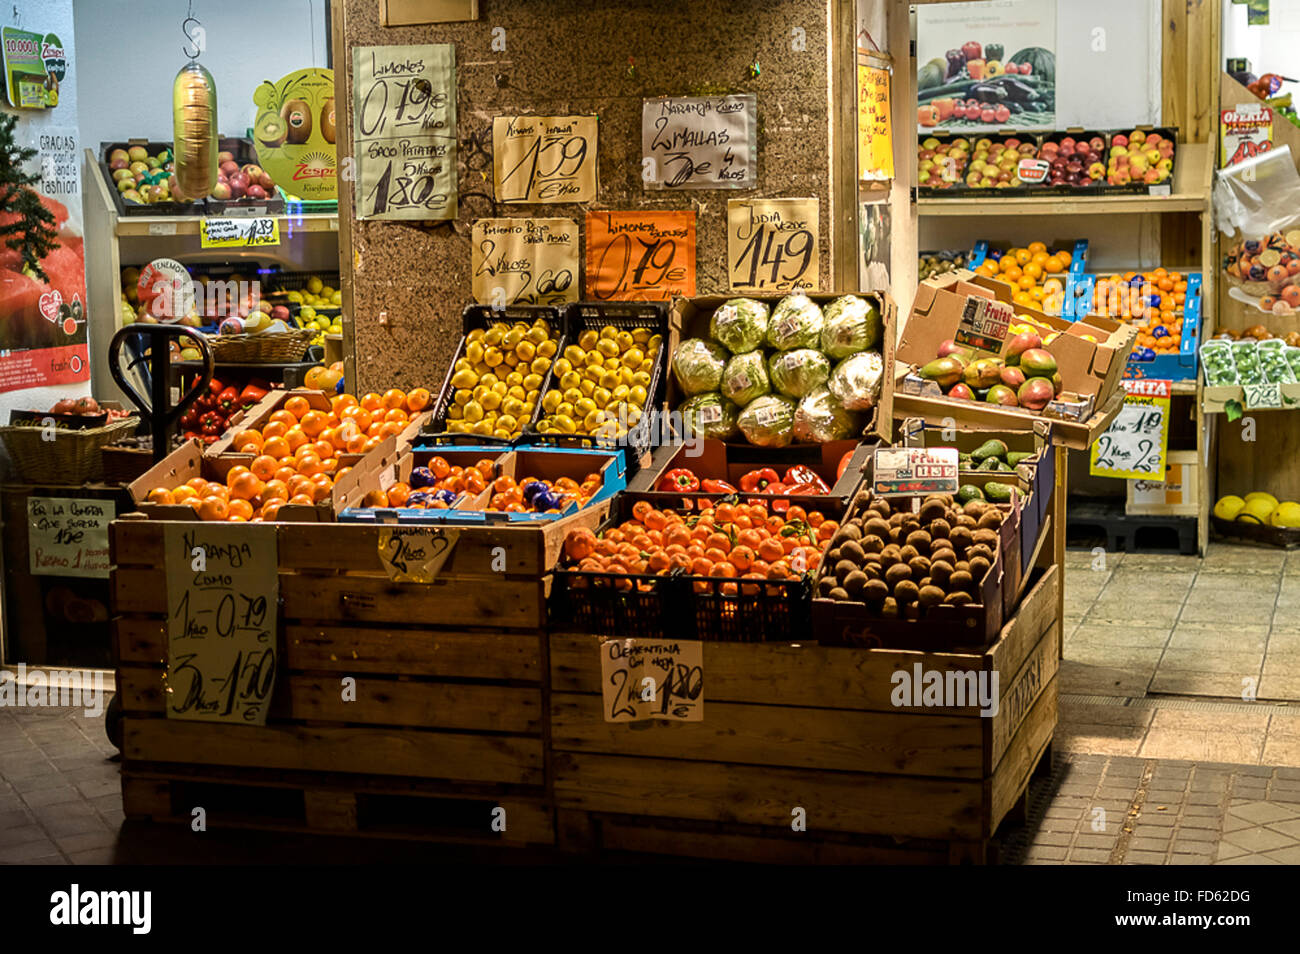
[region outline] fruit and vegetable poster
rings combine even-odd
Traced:
[[[276,623],[278,592],[276,530],[270,525],[195,523],[169,523],[164,529],[164,566],[166,578],[168,663],[165,679],[166,717],[175,719],[265,725],[278,665]]]
[[[1153,379],[1121,380],[1127,392],[1119,415],[1090,448],[1090,474],[1094,476],[1133,479],[1163,479],[1166,471],[1171,385],[1170,381]]]
[[[752,94],[706,97],[664,98],[644,101],[642,117],[642,180],[647,190],[682,189],[750,189],[757,185],[757,97]]]
[[[786,291],[816,291],[818,287],[819,265],[819,198],[749,199],[728,200],[728,266],[731,291],[768,294]]]
[[[253,127],[253,136],[258,162],[284,190],[290,200],[328,201],[337,199],[337,173],[334,74],[331,69],[309,68],[292,72],[274,83],[264,82],[254,91],[253,101],[258,110]]]
[[[58,36],[52,33],[44,34],[6,26],[0,32],[3,48],[4,91],[10,105],[16,108],[41,109],[57,107],[59,101],[59,84],[65,79],[68,67],[67,54]]]
[[[472,290],[476,302],[501,307],[518,304],[529,305],[549,305],[576,302],[579,297],[579,231],[576,222],[563,218],[489,218],[476,220],[472,227]]]
[[[116,506],[113,500],[39,497],[28,497],[29,572],[34,575],[76,576],[107,579],[110,575],[109,525],[116,516]]]
[[[1056,123],[1056,4],[1030,0],[1009,0],[1001,3],[929,4],[916,7],[918,124],[922,130],[990,131],[1006,127],[1049,128]]]
[[[696,215],[694,211],[647,211],[590,211],[586,218],[586,244],[587,254],[586,283],[587,297],[597,301],[663,301],[679,296],[690,297],[696,295]]]
[[[593,116],[544,117],[540,116],[497,116],[493,124],[493,163],[495,194],[498,201],[505,203],[586,203],[595,199],[598,185],[597,172],[597,118]]]
[[[357,161],[354,201],[357,219],[450,220],[457,216],[456,93],[455,50],[451,43],[411,46],[356,47],[353,52],[354,130],[353,143]]]
[[[78,138],[76,127],[37,126],[24,115],[0,117],[0,393],[90,380],[87,345],[86,298]],[[24,260],[24,251],[36,261]]]

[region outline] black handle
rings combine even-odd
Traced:
[[[214,375],[214,361],[211,350],[203,336],[186,326],[171,324],[133,323],[118,330],[109,344],[109,370],[114,380],[136,406],[150,426],[153,442],[153,455],[155,462],[162,460],[170,451],[170,439],[177,421],[207,390]],[[185,393],[174,407],[169,407],[170,381],[170,338],[187,337],[192,339],[204,362],[204,369],[198,384]],[[120,353],[128,337],[138,334],[149,338],[152,401],[146,401],[126,379],[120,367]]]

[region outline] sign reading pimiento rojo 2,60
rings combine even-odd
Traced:
[[[815,198],[783,198],[779,199],[734,199],[728,201],[728,254],[731,290],[748,292],[815,291],[819,286],[819,200]]]
[[[193,524],[173,523],[164,527],[164,565],[166,573],[168,663],[165,686],[165,710],[168,718],[264,725],[276,676],[277,656],[276,623],[278,592],[276,532],[274,526]]]
[[[644,301],[668,300],[676,296],[692,297],[696,292],[696,228],[694,211],[590,211],[586,219],[587,264],[586,273],[587,297],[599,301],[621,300]]]
[[[457,217],[456,100],[454,48],[450,43],[412,46],[358,47],[353,50],[353,141],[356,158],[355,205],[357,218],[445,220]]]
[[[472,253],[472,290],[476,302],[501,307],[517,304],[530,305],[550,305],[578,301],[579,248],[578,227],[572,220],[561,218],[490,218],[475,220],[471,231]]]

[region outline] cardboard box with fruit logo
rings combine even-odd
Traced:
[[[1052,443],[1081,449],[1088,447],[1118,414],[1123,398],[1118,386],[1137,330],[1106,318],[1088,316],[1070,323],[1013,301],[1007,285],[965,272],[941,275],[920,285],[896,355],[902,368],[893,405],[899,417],[917,417],[940,425],[949,420],[972,430],[1032,431],[1035,418],[1053,419]]]
[[[866,292],[854,295],[808,294],[741,296],[703,296],[675,299],[671,310],[665,415],[679,438],[682,427],[701,437],[755,445],[781,461],[787,448],[874,436],[888,441],[892,424],[896,306],[886,292]]]

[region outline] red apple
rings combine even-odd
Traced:
[[[267,191],[259,184],[250,184],[246,191],[247,197],[251,199],[260,200],[267,198]]]
[[[233,162],[235,158],[233,153],[229,151],[222,151],[218,153],[217,159],[219,164],[223,165],[227,162]]]

